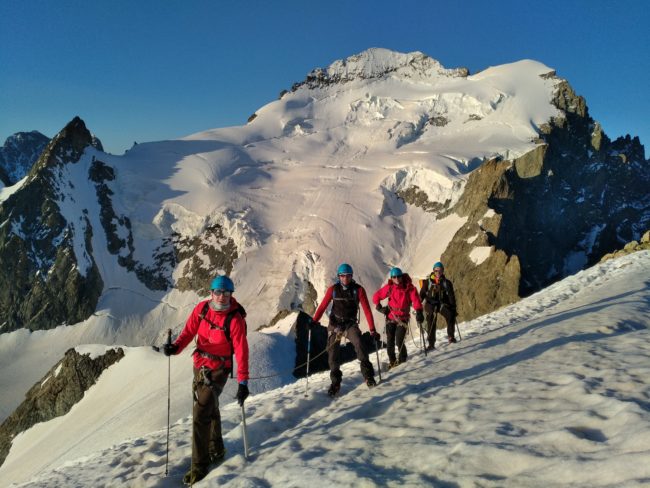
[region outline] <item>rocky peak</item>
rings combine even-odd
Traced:
[[[92,256],[91,239],[93,231],[87,215],[64,216],[60,205],[62,201],[75,201],[69,194],[74,190],[64,169],[69,164],[76,164],[94,139],[80,118],[75,117],[47,146],[30,171],[27,180],[18,190],[0,204],[0,221],[5,223],[0,229],[0,261],[7,264],[0,269],[0,332],[10,331],[18,328],[43,329],[54,327],[63,323],[75,323],[86,318],[93,312],[103,285],[99,272]]]
[[[14,184],[25,176],[37,160],[48,143],[51,139],[37,131],[30,132],[19,132],[12,135],[6,139],[4,146],[0,147],[0,180],[7,186]]]
[[[291,91],[295,91],[304,86],[310,89],[362,80],[379,79],[391,75],[406,78],[429,78],[442,76],[451,77],[466,77],[469,73],[466,68],[446,69],[436,60],[420,52],[402,53],[380,48],[372,48],[344,59],[336,61],[326,68],[317,68],[311,71],[303,82],[294,84]]]
[[[43,168],[48,167],[52,168],[64,164],[77,162],[87,147],[91,146],[99,150],[102,150],[101,142],[87,129],[83,120],[76,116],[51,140],[42,156],[32,170],[32,174],[39,172]]]

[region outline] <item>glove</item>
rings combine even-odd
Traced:
[[[164,351],[165,356],[169,356],[177,354],[179,347],[177,344],[173,343],[166,343],[163,348],[163,353]]]
[[[380,335],[376,330],[372,330],[371,332],[370,330],[370,334],[372,338],[375,342],[379,342],[380,340]]]
[[[238,390],[236,396],[238,402],[240,406],[243,406],[244,402],[249,395],[249,390],[247,384],[241,383],[240,383],[238,387]]]
[[[416,320],[419,324],[420,323],[424,322],[424,315],[422,310],[421,309],[416,311]]]
[[[377,308],[375,309],[381,313],[384,313],[382,312],[383,308],[382,305],[379,303],[377,303],[375,308]]]
[[[390,307],[386,306],[381,306],[379,303],[376,308],[381,314],[388,315],[388,314],[390,311]]]

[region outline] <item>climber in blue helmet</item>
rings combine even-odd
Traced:
[[[435,262],[431,275],[423,282],[419,293],[420,297],[424,304],[428,342],[427,350],[431,350],[435,348],[436,335],[436,323],[439,314],[445,321],[449,343],[456,343],[455,334],[455,327],[457,314],[456,305],[456,300],[452,282],[444,275],[444,266],[442,262]]]
[[[363,345],[358,319],[360,305],[363,309],[371,336],[379,342],[379,335],[376,331],[373,317],[365,289],[353,280],[353,269],[348,263],[341,263],[337,269],[337,282],[328,288],[320,304],[313,317],[313,323],[318,323],[330,303],[332,303],[328,328],[329,333],[327,346],[330,371],[331,385],[328,391],[328,396],[335,397],[339,391],[342,379],[340,352],[339,344],[342,337],[346,337],[354,347],[360,363],[361,372],[369,389],[376,385],[374,368],[368,358],[368,354]]]
[[[164,354],[169,356],[178,354],[194,340],[196,345],[192,354],[194,369],[193,391],[194,395],[192,432],[192,446],[191,467],[182,480],[186,484],[193,484],[206,476],[211,465],[219,462],[225,457],[226,451],[222,434],[218,399],[226,383],[233,366],[233,354],[236,360],[238,388],[236,398],[242,407],[249,394],[248,386],[249,372],[249,352],[246,334],[245,311],[233,295],[235,288],[233,282],[228,276],[221,275],[214,278],[210,283],[211,297],[199,303],[192,311],[182,331],[174,342],[169,341],[164,347]]]

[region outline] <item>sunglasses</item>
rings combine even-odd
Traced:
[[[212,294],[216,296],[220,296],[229,297],[232,295],[232,292],[227,290],[212,290]]]
[[[337,275],[340,277],[346,277],[351,278],[353,275],[350,273],[344,273],[342,274]]]

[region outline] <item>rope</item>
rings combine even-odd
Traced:
[[[287,373],[292,373],[296,370],[302,367],[307,365],[307,361],[289,370],[284,370],[278,373],[270,375],[251,377],[248,378],[252,380],[262,379],[266,379],[280,376]],[[322,352],[315,356],[310,358],[309,363],[313,362],[317,358],[321,356],[330,350],[334,345],[339,345],[343,337],[341,334],[337,334],[337,339],[330,345],[325,348]]]

